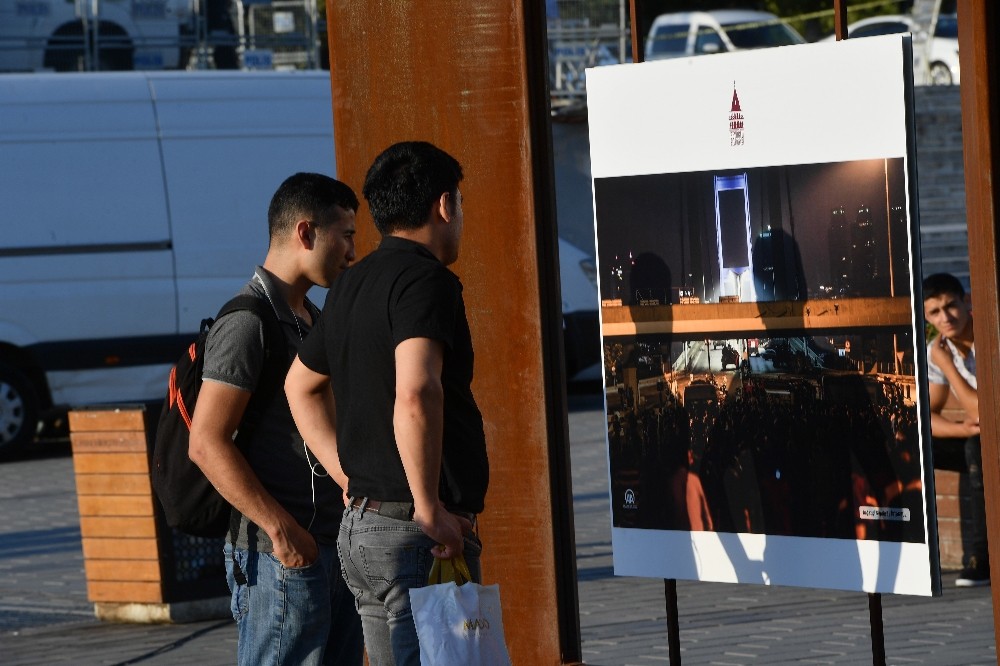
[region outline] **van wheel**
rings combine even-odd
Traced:
[[[0,362],[0,454],[6,454],[27,446],[34,440],[38,423],[39,405],[35,390],[25,375],[18,369]]]

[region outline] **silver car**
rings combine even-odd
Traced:
[[[780,18],[768,12],[743,10],[715,10],[702,12],[683,12],[664,14],[657,17],[651,26],[645,45],[645,60],[649,60],[709,54],[749,49],[791,45],[806,43],[802,36]]]

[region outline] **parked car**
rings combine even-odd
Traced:
[[[744,10],[717,10],[704,12],[685,12],[662,14],[656,18],[650,28],[645,46],[645,60],[650,60],[708,54],[806,43],[802,36],[776,15],[767,12]]]
[[[935,27],[934,34],[930,41],[930,51],[928,56],[929,82],[935,85],[956,85],[960,83],[959,49],[957,33],[957,18],[953,13],[939,16]],[[848,26],[848,38],[856,38],[905,33],[917,34],[920,28],[913,17],[906,15],[885,15],[860,20]],[[824,41],[834,41],[836,36],[829,36]]]

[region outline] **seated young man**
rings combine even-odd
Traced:
[[[968,472],[970,497],[966,511],[971,519],[971,530],[963,530],[963,568],[955,585],[963,587],[990,585],[990,577],[980,436],[973,323],[971,305],[961,282],[951,274],[939,273],[927,277],[923,283],[925,319],[937,329],[937,335],[929,342],[927,350],[930,413],[935,463],[938,467]],[[950,420],[942,413],[950,395],[954,395],[965,414],[964,421]]]

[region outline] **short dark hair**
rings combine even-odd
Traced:
[[[411,230],[421,228],[426,222],[428,213],[443,193],[457,194],[458,186],[463,177],[461,165],[454,157],[430,143],[421,141],[412,141],[393,144],[376,157],[367,173],[362,192],[368,203],[376,227],[383,236],[397,230]]]
[[[923,281],[922,286],[923,299],[938,298],[944,295],[953,295],[963,299],[966,293],[963,285],[954,275],[947,273],[937,273],[926,277]]]
[[[349,186],[331,177],[322,174],[301,172],[288,177],[277,189],[271,200],[268,211],[269,236],[272,240],[288,232],[299,218],[305,217],[315,220],[323,217],[335,206],[356,212],[359,205],[358,197]]]

